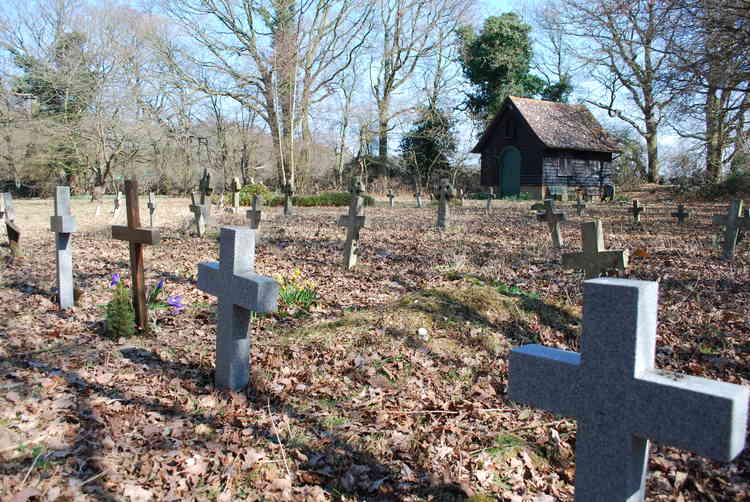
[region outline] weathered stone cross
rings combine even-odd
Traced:
[[[75,218],[71,215],[70,202],[70,186],[57,186],[54,198],[54,209],[55,215],[50,217],[50,228],[56,235],[56,273],[59,304],[61,308],[71,308],[74,304],[74,294],[71,235],[76,229]]]
[[[149,212],[150,227],[154,227],[154,223],[153,216],[157,207],[156,200],[155,196],[153,192],[149,192],[148,197],[148,201],[147,205]]]
[[[421,193],[422,192],[418,189],[417,189],[414,194],[416,200],[417,208],[422,208]]]
[[[439,193],[440,197],[438,209],[437,222],[437,228],[444,229],[449,225],[450,213],[449,201],[454,197],[455,191],[448,178],[444,178],[440,180]]]
[[[232,197],[233,205],[232,210],[235,214],[239,213],[240,201],[240,191],[242,187],[241,181],[240,181],[239,177],[234,177],[231,184]]]
[[[252,209],[246,211],[246,217],[249,221],[249,228],[253,230],[258,230],[261,220],[262,216],[262,212],[260,208],[261,204],[260,197],[256,194],[252,196]]]
[[[490,210],[492,206],[492,202],[495,196],[494,191],[494,187],[490,186],[489,191],[488,198],[486,202],[486,210],[488,211]]]
[[[284,216],[291,216],[293,213],[293,197],[295,192],[295,188],[292,182],[287,182],[283,188],[283,192],[285,196],[284,205]]]
[[[345,268],[350,269],[356,265],[357,261],[358,242],[360,230],[366,226],[366,218],[364,214],[364,198],[360,196],[364,192],[364,187],[360,179],[354,182],[350,188],[351,198],[348,215],[339,216],[338,225],[347,228],[347,234],[343,252],[344,254],[344,264]]]
[[[658,301],[658,283],[601,277],[584,283],[583,329],[580,354],[538,345],[527,345],[511,350],[508,391],[510,399],[577,419],[575,501],[580,502],[640,502],[644,500],[650,440],[688,450],[713,459],[730,461],[744,449],[748,408],[748,389],[742,386],[658,370],[654,365]]]
[[[2,193],[3,207],[3,218],[5,219],[6,229],[8,236],[10,250],[12,259],[21,255],[20,241],[21,237],[21,231],[15,222],[16,216],[11,193],[10,192]]]
[[[197,203],[195,192],[191,192],[191,198],[192,204],[189,210],[193,213],[196,225],[196,229],[199,237],[204,237],[206,230],[206,225],[212,225],[216,223],[210,212],[210,204]],[[201,197],[204,201],[205,198]]]
[[[641,206],[638,200],[634,198],[632,206],[628,211],[633,214],[633,218],[635,223],[641,223],[641,213],[645,211],[645,207]]]
[[[220,235],[220,253],[219,262],[204,262],[198,264],[198,288],[205,292],[218,298],[215,383],[217,387],[235,391],[243,389],[248,384],[250,367],[249,356],[251,342],[248,333],[251,312],[271,312],[277,309],[279,286],[275,280],[255,273],[255,232],[249,229],[240,227],[222,227]]]
[[[148,329],[148,320],[145,290],[143,245],[157,245],[160,241],[160,235],[158,230],[141,227],[138,197],[138,185],[136,179],[125,180],[125,197],[127,220],[127,226],[112,225],[112,238],[129,242],[131,268],[131,285],[136,324],[139,330],[144,331]]]
[[[742,216],[743,200],[734,200],[731,205],[726,215],[714,215],[712,220],[714,224],[719,225],[724,227],[723,256],[724,260],[731,260],[734,255],[738,235],[740,230],[750,231],[750,219],[747,215]]]
[[[602,224],[600,220],[590,222],[582,223],[581,227],[583,238],[583,251],[578,253],[570,253],[562,255],[562,266],[566,268],[583,269],[585,273],[585,278],[589,279],[597,277],[606,270],[613,268],[624,270],[628,267],[629,250],[605,250]]]
[[[389,190],[387,194],[387,196],[389,199],[389,206],[390,208],[394,208],[394,199],[395,195],[393,191],[391,190]]]
[[[546,221],[550,231],[554,248],[561,248],[563,245],[559,222],[566,221],[566,216],[564,212],[559,211],[555,211],[554,201],[551,199],[547,199],[544,203],[545,211],[542,213],[537,213],[537,218],[541,221]]]
[[[580,195],[577,199],[576,203],[574,206],[576,210],[577,216],[581,216],[583,215],[583,211],[586,209],[587,205],[581,198]]]
[[[678,206],[678,210],[676,212],[672,212],[670,216],[678,218],[677,219],[679,224],[683,224],[690,214],[687,210],[686,212],[683,204],[679,204]]]
[[[211,195],[213,191],[210,180],[211,176],[207,168],[204,168],[204,172],[199,183],[200,199],[200,205],[207,205],[207,198]],[[208,201],[209,211],[210,214],[210,201]]]

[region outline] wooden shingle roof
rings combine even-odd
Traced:
[[[615,152],[620,151],[621,147],[616,139],[609,135],[585,106],[537,100],[510,96],[503,105],[473,149],[471,153],[481,153],[499,125],[509,102],[511,106],[515,107],[534,133],[547,148],[602,152]]]

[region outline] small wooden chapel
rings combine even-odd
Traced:
[[[510,95],[506,100],[471,152],[481,154],[481,185],[493,188],[501,196],[512,196],[527,193],[533,198],[541,199],[552,197],[566,198],[568,193],[582,188],[589,193],[600,191],[604,185],[613,185],[612,166],[613,155],[620,151],[620,144],[609,135],[585,106],[515,97]]]

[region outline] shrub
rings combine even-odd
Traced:
[[[240,191],[240,204],[244,206],[252,206],[252,197],[256,195],[260,196],[265,202],[272,198],[273,192],[268,187],[261,183],[257,183],[255,184],[248,184],[243,186]],[[228,196],[231,198],[231,191]]]
[[[119,275],[116,284],[113,276],[113,281],[115,288],[112,298],[106,307],[106,324],[108,333],[115,338],[132,336],[135,331],[135,316],[131,296],[130,289],[126,287],[122,281],[119,281]]]
[[[301,207],[340,206],[349,206],[352,195],[347,192],[325,192],[318,195],[293,196],[292,201],[294,206]],[[269,206],[280,206],[284,204],[284,196],[275,196],[267,200],[266,204]],[[370,206],[374,205],[374,200],[371,196],[363,195],[365,206]]]

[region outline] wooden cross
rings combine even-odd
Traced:
[[[450,211],[449,202],[453,197],[455,192],[448,178],[444,178],[440,180],[439,192],[440,196],[438,209],[437,224],[437,228],[444,229],[449,225]]]
[[[236,391],[244,388],[249,381],[250,367],[250,341],[248,333],[251,312],[271,312],[276,310],[279,293],[279,284],[273,279],[259,275],[254,272],[255,258],[255,232],[246,228],[238,227],[222,227],[220,235],[220,253],[219,262],[203,262],[198,265],[198,288],[203,291],[218,298],[215,383],[217,387]]]
[[[389,206],[390,208],[394,208],[394,199],[395,195],[392,190],[389,190],[387,196],[389,199]]]
[[[246,217],[249,221],[249,228],[253,230],[258,230],[261,220],[262,216],[262,212],[260,208],[261,204],[260,197],[256,194],[252,196],[252,209],[246,211]]]
[[[129,242],[131,268],[131,279],[136,325],[138,329],[144,331],[148,329],[148,319],[145,290],[143,245],[157,245],[160,241],[160,235],[158,230],[141,227],[138,197],[138,185],[136,179],[125,180],[125,196],[127,220],[127,226],[112,225],[112,238]]]
[[[589,279],[597,277],[607,270],[614,268],[624,270],[628,267],[629,250],[605,250],[602,224],[600,220],[582,223],[581,227],[583,238],[583,252],[563,254],[562,263],[563,268],[583,269],[585,273],[585,278]]]
[[[232,210],[235,214],[239,212],[240,202],[240,191],[242,187],[239,177],[234,177],[231,184],[231,188],[233,197],[233,205]]]
[[[561,248],[563,245],[559,222],[566,221],[566,216],[564,212],[559,211],[555,211],[554,201],[551,199],[547,199],[544,203],[545,211],[542,213],[537,213],[537,218],[541,221],[546,221],[550,231],[554,248]]]
[[[197,233],[199,237],[203,237],[205,235],[206,225],[212,225],[216,223],[210,212],[210,205],[202,204],[197,203],[195,192],[191,192],[191,198],[192,204],[189,209],[193,213],[196,225]]]
[[[629,210],[633,215],[634,223],[641,223],[641,213],[645,211],[645,207],[641,206],[638,200],[634,198],[632,206]]]
[[[587,205],[581,198],[582,197],[578,197],[575,205],[574,206],[576,210],[577,214],[577,216],[582,216],[583,214],[584,209],[586,209]]]
[[[75,218],[71,215],[70,202],[70,186],[58,186],[55,191],[54,204],[54,211],[55,215],[50,218],[50,230],[56,234],[56,272],[59,303],[61,308],[71,308],[74,304],[73,272],[72,257],[71,235],[76,229]]]
[[[155,196],[153,192],[149,192],[148,197],[148,201],[147,206],[149,211],[150,227],[154,227],[153,220],[153,216],[155,212],[157,206]]]
[[[678,209],[676,212],[672,212],[670,216],[678,218],[677,219],[679,224],[683,224],[690,214],[688,211],[685,211],[683,203],[678,205]]]
[[[356,265],[357,259],[357,250],[360,230],[366,226],[366,218],[364,215],[364,199],[360,195],[363,191],[356,189],[357,185],[353,185],[351,191],[351,200],[348,215],[339,217],[338,225],[347,228],[347,234],[344,249],[344,264],[345,268],[350,269]]]
[[[715,225],[719,225],[724,227],[723,253],[723,259],[730,260],[733,258],[740,229],[741,230],[750,230],[750,216],[746,215],[742,216],[743,200],[734,200],[731,205],[726,215],[714,215],[712,220]]]
[[[583,325],[579,353],[537,345],[526,345],[512,350],[509,361],[508,396],[512,400],[578,420],[575,450],[575,497],[576,501],[642,502],[645,496],[650,439],[664,446],[676,446],[716,460],[730,461],[744,450],[748,410],[748,387],[687,375],[671,373],[655,367],[658,300],[658,282],[602,278],[584,281]]]
[[[486,202],[486,209],[488,212],[491,208],[492,204],[492,202],[495,196],[494,191],[494,187],[490,186],[489,189],[488,198]]]
[[[291,216],[293,213],[293,196],[295,192],[295,188],[293,183],[287,182],[283,187],[282,191],[285,195],[284,206],[284,216]]]

